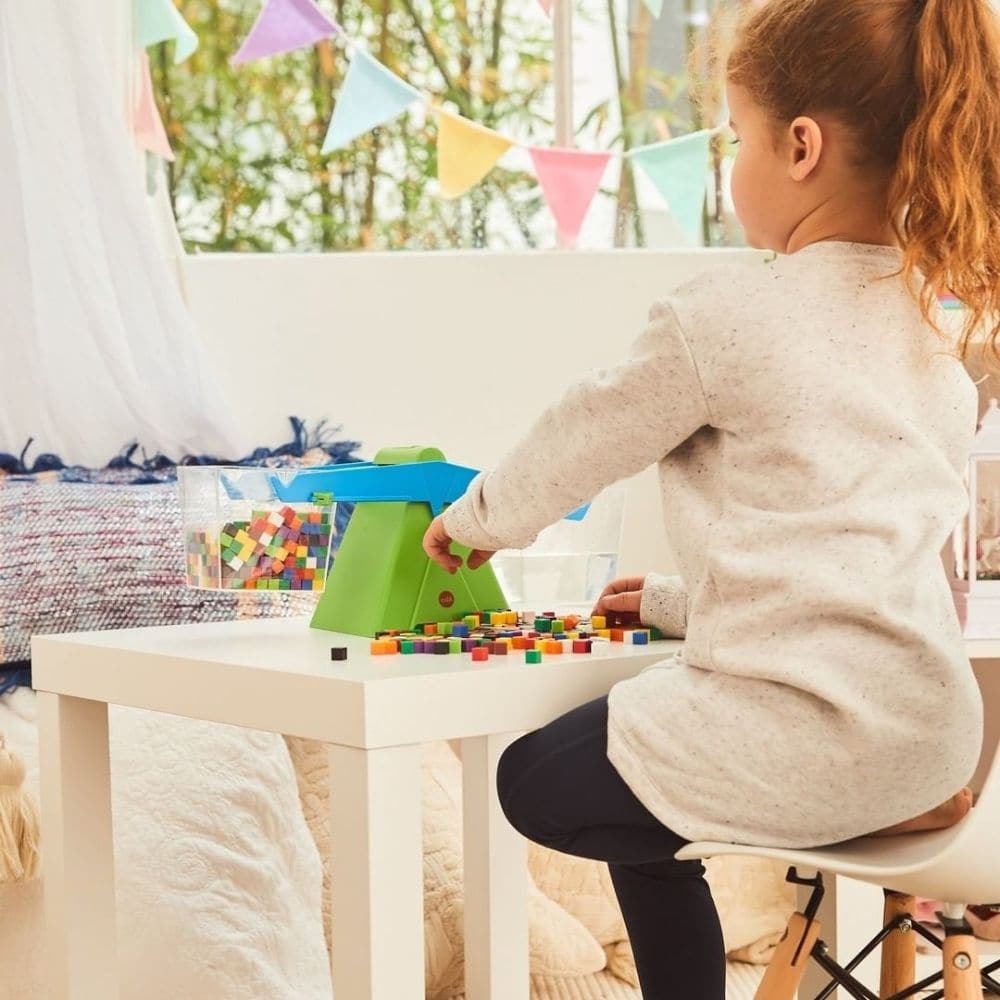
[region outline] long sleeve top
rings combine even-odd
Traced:
[[[969,505],[963,474],[977,419],[977,389],[953,347],[926,324],[899,276],[900,250],[864,244],[823,241],[768,265],[726,264],[684,284],[652,306],[648,323],[620,365],[588,374],[546,410],[492,470],[482,472],[443,516],[449,534],[464,545],[494,549],[528,546],[539,531],[616,481],[657,462],[667,536],[680,573],[647,575],[641,610],[643,619],[685,639],[681,651],[616,684],[609,693],[607,756],[634,793],[660,821],[686,839],[801,848],[839,842],[911,818],[941,803],[971,779],[983,744],[983,707],[939,554]]]

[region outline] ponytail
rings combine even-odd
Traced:
[[[988,335],[988,351],[1000,372],[1000,118],[1000,26],[988,0],[910,0],[918,6],[914,67],[916,90],[916,112],[904,133],[889,193],[889,214],[904,254],[903,272],[912,290],[917,271],[926,279],[918,297],[924,318],[937,328],[933,318],[936,292],[951,291],[967,308],[959,345],[959,356],[964,359],[970,338],[982,327]]]

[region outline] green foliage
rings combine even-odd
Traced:
[[[231,68],[229,62],[260,10],[259,3],[233,0],[180,0],[177,7],[200,38],[199,48],[190,59],[174,67],[167,44],[150,50],[155,90],[176,161],[168,166],[168,185],[181,236],[189,251],[320,251],[362,249],[423,249],[496,245],[497,219],[513,217],[526,245],[535,245],[534,225],[544,206],[533,174],[495,168],[469,196],[453,202],[441,198],[436,185],[436,124],[419,104],[393,122],[326,156],[320,151],[336,97],[349,65],[345,48],[334,38],[312,47]],[[502,0],[485,0],[474,9],[459,0],[338,0],[319,5],[383,64],[416,87],[440,97],[444,106],[522,141],[548,141],[551,132],[551,28],[533,9],[516,15],[505,11]]]
[[[233,67],[228,62],[249,32],[265,0],[176,0],[179,10],[200,38],[194,56],[174,67],[170,44],[150,48],[154,88],[176,161],[166,165],[169,194],[187,251],[247,251],[288,252],[489,247],[535,247],[552,224],[533,171],[497,166],[465,196],[452,202],[441,197],[437,183],[436,121],[419,102],[400,117],[326,156],[320,150],[348,64],[347,48],[335,37],[300,50]],[[448,108],[522,143],[553,143],[552,26],[533,0],[505,5],[505,0],[318,0],[319,6],[386,67]],[[578,5],[575,16],[589,20],[606,17],[619,89],[584,113],[577,131],[581,147],[620,151],[700,127],[699,111],[678,112],[688,79],[647,65],[650,16],[634,1],[631,25],[617,25],[614,0],[607,0],[606,12]],[[629,161],[625,161],[616,189],[602,189],[598,196],[616,201],[615,245],[646,244]],[[733,242],[718,199],[705,214],[708,241]],[[712,154],[717,179],[724,150],[720,141]],[[617,42],[627,35],[630,40],[627,53]],[[722,8],[734,0],[711,0]]]

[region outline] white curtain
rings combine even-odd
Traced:
[[[0,0],[0,451],[19,453],[29,438],[35,439],[30,455],[52,451],[71,464],[102,465],[133,439],[149,454],[159,451],[173,458],[189,452],[236,458],[238,434],[216,389],[194,322],[187,312],[173,271],[158,241],[125,115],[128,38],[122,26],[130,23],[123,0]]]

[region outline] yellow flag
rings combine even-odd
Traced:
[[[481,180],[502,156],[514,143],[495,132],[474,122],[440,109],[435,109],[438,119],[438,177],[443,196],[447,198],[457,198]]]

